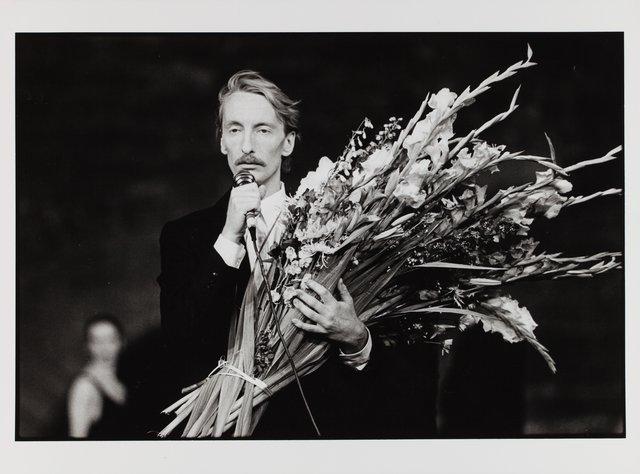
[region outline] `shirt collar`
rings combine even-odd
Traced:
[[[271,195],[261,200],[261,208],[278,209],[284,207],[285,200],[286,194],[285,186],[283,182],[281,182],[281,186],[279,190]]]

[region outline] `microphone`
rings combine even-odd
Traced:
[[[243,185],[250,184],[255,182],[255,178],[249,171],[243,170],[235,174],[233,178],[233,187],[238,187]],[[258,210],[251,210],[246,213],[246,225],[249,231],[250,235],[254,242],[256,241],[256,219],[258,215]]]

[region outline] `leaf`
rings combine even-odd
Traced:
[[[376,222],[372,222],[357,229],[348,237],[339,246],[334,248],[332,254],[352,243],[362,236],[366,234],[375,223]]]
[[[502,284],[503,283],[499,280],[484,278],[471,278],[469,281],[470,284],[484,286],[498,286]]]
[[[363,205],[363,209],[364,209],[368,212],[370,211],[372,206],[377,202],[382,199],[386,199],[386,195],[383,193],[376,191],[375,193],[371,193],[367,198],[364,204]]]
[[[384,193],[386,197],[392,196],[391,195],[395,189],[399,181],[400,172],[399,169],[395,169],[389,176],[387,184],[386,184]]]
[[[386,231],[382,232],[375,236],[374,236],[372,240],[375,241],[381,240],[390,237],[397,232],[400,228],[401,227],[397,226],[386,230]]]
[[[431,263],[422,264],[411,267],[412,268],[441,268],[454,269],[477,270],[487,270],[491,271],[496,270],[504,270],[507,268],[501,267],[491,267],[470,265],[454,263],[446,262],[429,262]]]
[[[397,226],[405,222],[413,216],[416,214],[413,212],[411,212],[394,220],[391,224],[391,226]]]
[[[158,437],[163,438],[167,436],[186,418],[189,414],[189,412],[183,412],[177,416],[174,420],[161,431],[158,433]]]
[[[354,212],[351,220],[346,230],[347,233],[351,232],[355,226],[359,223],[360,217],[362,213],[362,209],[361,206],[357,206]]]
[[[486,320],[489,325],[491,331],[498,332],[509,342],[516,342],[525,340],[534,346],[543,357],[547,363],[551,371],[555,373],[556,371],[555,363],[549,354],[547,349],[538,342],[533,332],[537,325],[526,307],[520,307],[518,301],[508,296],[493,297],[480,305],[490,311],[492,315],[486,315],[483,321],[483,328]]]
[[[548,136],[546,132],[544,134],[549,146],[550,152],[550,157],[552,162],[556,163],[556,156],[554,147],[552,142],[549,136]]]
[[[209,378],[200,391],[192,411],[188,422],[183,432],[183,436],[197,436],[203,423],[211,417],[216,411],[215,405],[218,401],[222,381],[218,375]]]
[[[542,355],[551,371],[555,374],[556,370],[555,363],[549,354],[547,349],[538,341],[532,331],[528,329],[528,325],[520,322],[517,317],[510,316],[506,314],[496,313],[492,315],[462,308],[436,307],[430,307],[412,311],[413,312],[437,312],[457,314],[472,318],[474,322],[482,322],[485,331],[499,332],[503,337],[510,342],[515,342],[525,340],[528,342]],[[497,324],[498,318],[503,324]],[[525,310],[528,313],[527,309],[517,307],[521,310]],[[517,305],[517,301],[512,300]]]
[[[518,86],[512,98],[509,108],[511,110],[515,108],[516,106],[516,102],[519,94],[520,88],[520,86]]]
[[[609,151],[604,157],[588,160],[583,161],[570,166],[564,168],[564,172],[568,173],[584,167],[602,163],[617,159],[617,157],[613,154],[618,153],[622,150],[621,145]]]
[[[253,404],[254,393],[253,388],[253,384],[245,380],[242,400],[242,404],[235,427],[234,436],[244,437],[249,435],[252,426]]]

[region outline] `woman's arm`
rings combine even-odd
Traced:
[[[106,396],[118,405],[124,405],[127,400],[127,390],[124,384],[118,380],[114,368],[97,364],[90,364],[84,371],[93,379],[93,384],[97,384],[100,390]]]
[[[86,377],[80,376],[73,383],[70,390],[68,398],[69,436],[75,438],[85,438],[88,436],[91,426],[100,418],[102,410],[102,399],[98,390]]]

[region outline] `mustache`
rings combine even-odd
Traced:
[[[244,155],[238,159],[235,164],[237,166],[244,164],[252,164],[265,166],[264,162],[253,155]]]

